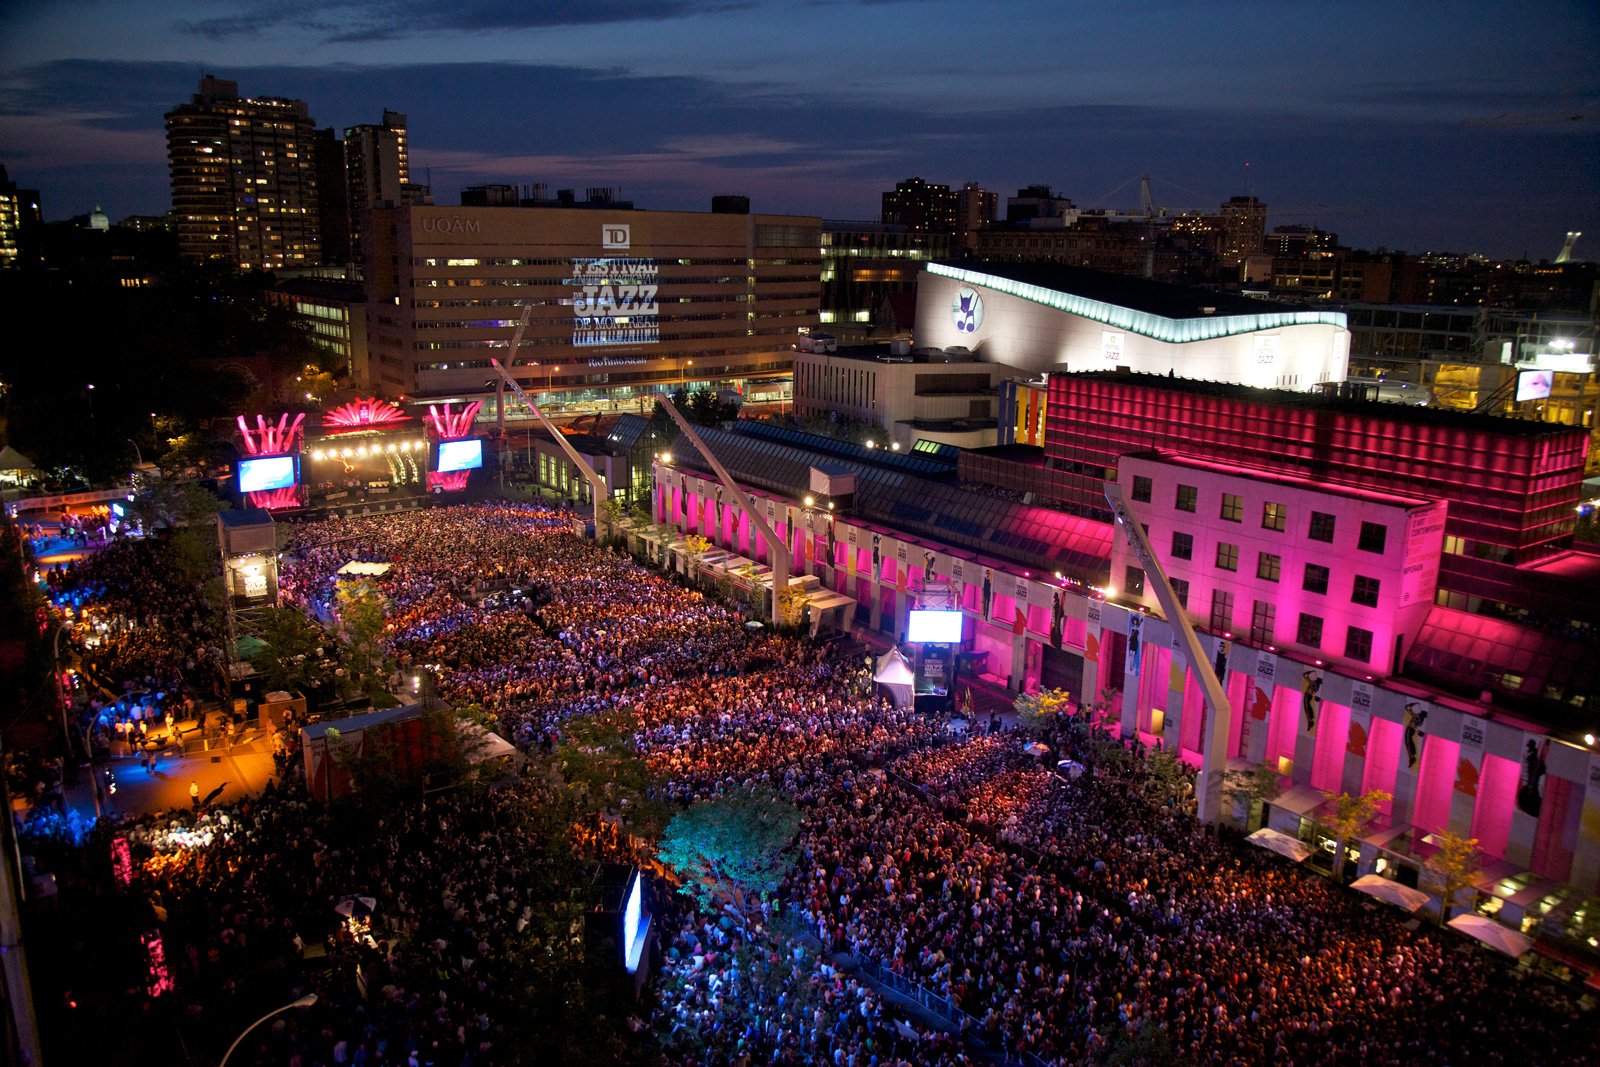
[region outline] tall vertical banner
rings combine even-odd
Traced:
[[[1136,690],[1142,666],[1142,631],[1143,615],[1131,612],[1128,620],[1126,673],[1135,677]]]
[[[1346,746],[1346,754],[1341,774],[1341,790],[1355,794],[1360,791],[1370,736],[1374,702],[1374,689],[1369,683],[1352,681],[1350,703],[1350,715]]]
[[[897,542],[896,551],[896,584],[899,592],[904,593],[908,590],[909,578],[908,548],[904,542]]]
[[[1585,788],[1570,884],[1593,886],[1600,882],[1600,755],[1590,754],[1585,772]]]
[[[1189,731],[1185,730],[1185,719],[1188,713],[1186,688],[1189,666],[1186,656],[1179,646],[1176,632],[1169,662],[1167,685],[1167,712],[1164,718],[1162,736],[1164,747],[1170,752],[1181,751],[1183,738]],[[1197,752],[1203,745],[1203,713],[1202,709],[1201,737],[1196,746]]]
[[[1102,631],[1102,607],[1099,601],[1089,600],[1086,610],[1085,645],[1084,657],[1085,664],[1084,698],[1086,702],[1099,703],[1102,684],[1100,658]]]
[[[1278,664],[1276,654],[1262,651],[1256,653],[1256,659],[1251,681],[1248,712],[1244,725],[1244,754],[1253,763],[1263,763],[1267,757],[1270,727],[1270,717],[1275,695]]]
[[[1415,805],[1422,756],[1426,743],[1428,721],[1432,708],[1426,701],[1410,700],[1402,708],[1402,738],[1393,793],[1394,798],[1392,816],[1395,821],[1410,821]]]

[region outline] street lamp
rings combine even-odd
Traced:
[[[230,1046],[221,1061],[219,1067],[225,1067],[233,1052],[246,1036],[260,1024],[277,1015],[292,1009],[309,1007],[315,1004],[319,998],[316,993],[310,993],[292,1002],[267,1013],[252,1023],[242,1031]]]

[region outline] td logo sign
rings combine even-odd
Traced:
[[[602,247],[606,249],[629,249],[631,244],[629,224],[607,224],[602,226]]]

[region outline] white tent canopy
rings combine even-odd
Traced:
[[[458,722],[458,728],[462,735],[467,752],[467,758],[470,763],[477,764],[498,758],[518,755],[513,745],[498,735],[475,723],[467,722]]]
[[[886,686],[894,696],[896,706],[908,706],[912,700],[915,676],[913,670],[897,648],[890,648],[883,656],[878,659],[874,673],[874,681]]]
[[[34,472],[38,469],[30,459],[9,444],[0,449],[0,471],[15,472]]]
[[[391,563],[352,561],[341,567],[336,573],[342,576],[368,576],[377,577],[388,573],[392,567]]]
[[[1253,844],[1267,849],[1292,860],[1297,863],[1302,862],[1311,856],[1314,850],[1308,845],[1294,837],[1269,828],[1262,828],[1249,835],[1246,840]]]
[[[1351,884],[1351,888],[1411,912],[1417,911],[1431,899],[1429,894],[1375,874],[1369,874],[1357,879]]]
[[[1491,919],[1470,912],[1456,916],[1449,921],[1449,926],[1513,958],[1517,958],[1529,951],[1533,945],[1532,939]]]

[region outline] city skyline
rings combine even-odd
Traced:
[[[1514,14],[1488,3],[1396,10],[1348,4],[1335,16],[1257,4],[1151,3],[1104,13],[1091,5],[850,3],[461,4],[344,2],[110,5],[74,0],[13,6],[1,51],[10,74],[0,91],[0,158],[18,184],[41,190],[47,219],[71,218],[102,204],[111,217],[164,213],[170,205],[162,114],[190,96],[202,73],[238,81],[241,95],[301,98],[320,128],[377,122],[386,107],[409,114],[414,181],[431,184],[438,203],[456,204],[461,186],[485,183],[616,186],[643,208],[705,210],[715,193],[749,194],[755,211],[876,219],[881,192],[912,174],[952,185],[974,180],[1004,196],[1027,184],[1048,183],[1083,207],[1133,208],[1140,174],[1148,172],[1156,205],[1173,210],[1211,209],[1231,195],[1254,194],[1269,204],[1269,226],[1308,222],[1336,232],[1347,245],[1553,259],[1567,230],[1586,230],[1576,256],[1593,260],[1600,237],[1600,87],[1586,58],[1600,41],[1600,16],[1585,4],[1549,4]]]

